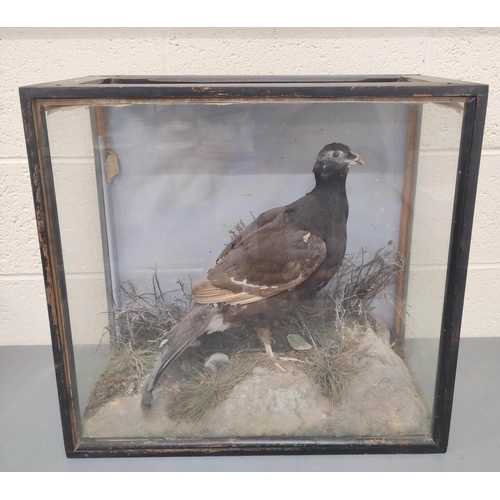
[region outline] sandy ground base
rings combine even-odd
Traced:
[[[316,437],[425,435],[430,433],[430,418],[405,363],[389,346],[386,338],[379,336],[371,328],[360,333],[360,341],[366,345],[365,355],[359,360],[359,372],[350,379],[339,403],[334,405],[322,395],[318,387],[310,377],[300,369],[300,364],[288,361],[279,361],[284,371],[274,365],[257,366],[249,377],[237,384],[227,398],[198,422],[176,422],[169,419],[165,409],[172,391],[160,384],[155,390],[155,399],[151,408],[145,411],[141,409],[140,394],[119,396],[110,401],[84,423],[84,435],[88,437],[161,437],[168,438],[191,437],[293,437]]]

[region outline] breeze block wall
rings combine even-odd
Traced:
[[[0,345],[49,344],[50,337],[18,93],[18,86],[81,76],[105,74],[198,74],[202,75],[247,74],[288,74],[292,75],[343,74],[417,73],[475,81],[491,85],[476,209],[462,335],[476,337],[500,335],[500,306],[495,292],[500,289],[500,67],[498,60],[500,45],[500,29],[169,29],[93,29],[0,29],[0,181]],[[444,145],[442,150],[432,149],[427,158],[434,157],[439,164],[449,153]],[[434,262],[418,264],[422,274],[439,272]],[[79,279],[86,280],[85,269],[78,269]],[[420,216],[425,226],[425,214]]]

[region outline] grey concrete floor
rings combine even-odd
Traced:
[[[461,343],[449,448],[447,454],[411,455],[269,456],[146,458],[67,459],[64,452],[51,348],[47,346],[19,347],[0,347],[0,471],[383,471],[500,471],[500,338],[485,339],[464,339]]]

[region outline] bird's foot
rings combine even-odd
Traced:
[[[286,373],[286,370],[277,362],[274,363],[276,367],[280,369],[282,371]]]
[[[299,363],[303,363],[305,362],[296,358],[286,357],[279,356],[279,359],[283,361],[295,362]]]

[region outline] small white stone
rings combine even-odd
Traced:
[[[204,366],[210,370],[210,371],[215,372],[217,369],[217,364],[221,364],[228,363],[229,359],[227,355],[223,353],[218,352],[213,354],[205,361]]]

